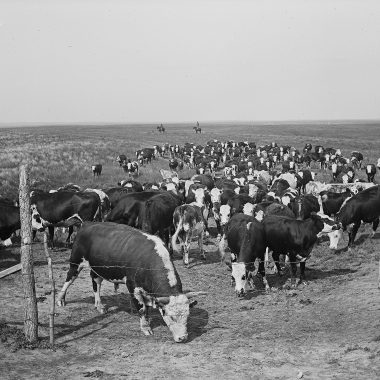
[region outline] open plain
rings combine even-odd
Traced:
[[[179,255],[173,258],[185,290],[204,291],[208,294],[199,297],[197,306],[191,310],[189,321],[189,341],[184,344],[174,343],[168,329],[157,311],[152,316],[153,337],[146,337],[140,332],[139,321],[125,288],[121,287],[118,295],[114,294],[112,284],[104,283],[102,295],[109,312],[101,316],[93,305],[93,294],[88,270],[84,270],[68,292],[66,308],[57,308],[55,317],[57,345],[54,350],[42,346],[35,349],[20,348],[17,340],[7,333],[9,327],[23,328],[23,294],[19,272],[0,279],[0,317],[1,321],[0,379],[81,379],[87,377],[100,377],[106,379],[170,379],[174,378],[277,379],[380,379],[380,291],[376,285],[379,268],[380,232],[369,240],[370,226],[361,226],[353,250],[347,251],[347,233],[336,252],[330,251],[325,240],[316,245],[307,264],[306,279],[308,283],[292,290],[287,286],[288,272],[281,278],[269,272],[268,280],[273,290],[267,294],[257,281],[257,290],[239,300],[230,286],[230,273],[225,263],[221,264],[214,232],[206,242],[206,261],[200,261],[195,245],[191,252],[189,268],[185,268]],[[300,150],[308,143],[341,149],[344,156],[357,149],[364,154],[364,163],[376,163],[380,155],[380,123],[305,123],[273,125],[219,123],[202,125],[202,134],[195,134],[190,124],[165,125],[166,133],[159,133],[154,125],[132,125],[54,126],[3,128],[0,139],[0,191],[2,196],[17,197],[18,169],[21,163],[30,162],[32,187],[49,190],[71,182],[86,188],[108,188],[127,177],[114,159],[122,153],[133,158],[136,149],[166,143],[183,145],[187,141],[202,145],[211,140],[255,141],[259,145],[274,142],[293,146]],[[48,300],[50,288],[41,234],[33,245],[34,265],[39,313],[39,336],[46,341],[48,335]],[[61,244],[51,252],[57,289],[61,287],[66,277],[70,250],[64,247],[64,239],[56,235]],[[137,181],[161,180],[159,169],[168,169],[168,158],[160,158],[143,167]],[[0,266],[19,262],[19,242],[12,247],[0,249]],[[103,164],[102,176],[92,177],[91,164]],[[318,173],[316,179],[329,182],[332,174],[313,168]],[[187,169],[179,173],[180,178],[192,175],[195,171]],[[365,171],[359,171],[357,177],[365,179]],[[375,178],[379,184],[380,173]]]

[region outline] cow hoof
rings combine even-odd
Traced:
[[[142,331],[144,335],[148,336],[153,335],[153,332],[150,327],[143,327],[145,328],[141,328],[141,332]]]
[[[107,313],[107,309],[105,305],[99,305],[96,307],[100,314],[105,314]]]

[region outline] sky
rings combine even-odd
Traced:
[[[151,123],[225,121],[334,120],[341,119],[380,119],[380,0],[95,0],[0,0],[0,123],[147,122]]]

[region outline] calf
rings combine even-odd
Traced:
[[[148,336],[153,334],[148,317],[149,307],[158,308],[164,320],[172,334],[175,342],[183,342],[187,340],[187,320],[189,315],[190,299],[200,293],[190,292],[184,293],[179,276],[162,241],[157,237],[142,232],[128,226],[111,223],[85,223],[75,238],[70,258],[70,266],[66,280],[57,298],[58,306],[64,306],[67,289],[76,279],[86,263],[90,265],[92,282],[95,300],[95,306],[101,313],[105,313],[105,307],[101,301],[100,292],[103,279],[114,283],[115,287],[121,283],[126,285],[135,306],[139,314],[141,331]]]
[[[92,166],[93,175],[94,177],[96,176],[100,176],[102,171],[102,166],[101,164],[97,164]]]
[[[173,218],[173,222],[175,229],[175,231],[172,237],[172,246],[174,251],[181,252],[183,253],[183,260],[185,265],[189,265],[189,256],[190,244],[193,236],[197,236],[201,258],[206,259],[203,247],[203,234],[205,225],[201,207],[194,205],[185,204],[185,205],[178,206],[174,212]],[[176,244],[179,238],[180,245]]]
[[[377,167],[373,164],[368,164],[366,167],[366,171],[368,182],[374,182],[374,178],[377,171],[376,168]]]

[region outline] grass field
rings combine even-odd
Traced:
[[[88,377],[144,379],[201,378],[252,379],[332,379],[371,379],[380,377],[380,309],[377,279],[380,246],[379,233],[372,240],[368,239],[369,226],[360,228],[355,247],[348,253],[346,235],[337,252],[330,252],[327,241],[323,241],[314,248],[305,273],[309,284],[292,290],[287,287],[287,275],[280,279],[269,271],[268,279],[273,289],[266,294],[257,282],[258,289],[243,299],[237,299],[230,285],[230,273],[220,261],[215,238],[209,238],[206,247],[207,262],[199,260],[196,245],[192,248],[190,267],[185,269],[179,256],[174,259],[185,289],[206,291],[207,295],[200,298],[189,319],[189,342],[176,345],[158,313],[152,315],[154,336],[146,337],[140,332],[138,318],[131,305],[125,289],[120,288],[121,294],[115,297],[111,283],[103,285],[103,299],[110,309],[106,315],[99,315],[93,305],[93,295],[88,270],[82,273],[67,293],[67,307],[56,309],[56,330],[58,347],[54,351],[47,349],[19,349],[3,326],[23,327],[23,296],[19,272],[0,280],[0,319],[0,378],[9,379],[39,378],[50,379],[80,379]],[[9,128],[1,129],[0,173],[1,195],[15,197],[17,193],[19,164],[29,162],[31,166],[31,180],[34,186],[49,190],[70,182],[86,187],[104,188],[114,186],[126,176],[115,161],[116,156],[122,153],[132,156],[136,149],[166,142],[182,144],[189,141],[200,145],[211,139],[250,140],[262,145],[274,141],[301,149],[306,142],[341,149],[344,156],[357,149],[364,154],[364,163],[375,163],[379,157],[380,123],[308,124],[257,125],[220,123],[201,125],[203,134],[195,134],[190,124],[165,125],[166,134],[158,134],[155,125],[136,125],[52,126]],[[45,340],[48,335],[48,275],[42,244],[36,241],[33,246],[39,314],[39,333]],[[70,251],[62,246],[52,253],[57,288],[61,287],[65,279]],[[168,159],[160,159],[141,169],[140,182],[160,179],[159,168],[168,169]],[[19,246],[0,250],[2,260],[17,263]],[[101,177],[93,178],[91,164],[104,164]],[[329,173],[318,173],[320,179],[329,180]],[[180,173],[185,177],[194,172]],[[364,171],[357,174],[364,179]]]

